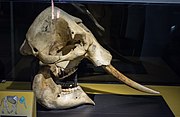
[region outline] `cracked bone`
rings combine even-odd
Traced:
[[[21,54],[26,55],[32,55],[38,58],[41,64],[40,72],[34,77],[33,85],[33,89],[37,98],[39,103],[43,104],[46,108],[61,109],[70,108],[76,106],[87,103],[94,104],[94,103],[85,93],[79,86],[71,90],[69,89],[64,89],[59,85],[56,84],[52,78],[53,74],[57,79],[62,77],[60,71],[64,71],[68,74],[62,78],[65,78],[71,75],[75,72],[78,65],[83,58],[87,58],[96,66],[101,66],[107,71],[118,79],[131,87],[144,92],[151,93],[160,93],[139,84],[131,80],[125,76],[117,70],[110,64],[112,57],[110,53],[99,44],[94,36],[88,28],[82,23],[81,19],[75,17],[56,7],[54,7],[54,11],[55,16],[60,13],[60,17],[52,19],[52,9],[53,8],[49,7],[41,12],[34,21],[30,27],[26,35],[26,38],[21,46],[20,50]]]

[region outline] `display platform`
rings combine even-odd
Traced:
[[[96,104],[95,106],[89,105],[84,105],[77,107],[65,110],[49,110],[44,108],[38,104],[37,105],[37,117],[57,117],[61,116],[66,117],[174,117],[173,113],[172,112],[168,106],[162,96],[145,96],[139,95],[135,96],[129,95],[101,94],[91,94],[90,97],[94,100]]]

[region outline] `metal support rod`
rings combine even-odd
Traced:
[[[14,51],[15,53],[14,49],[15,49],[14,43],[15,45],[14,34],[14,18],[13,5],[13,1],[10,1],[10,24],[11,38],[11,60],[12,58],[11,63],[12,69],[12,73],[11,77],[14,78],[11,80],[14,80],[15,76],[15,71],[14,73],[15,70],[15,66],[14,68],[15,62],[15,56]]]

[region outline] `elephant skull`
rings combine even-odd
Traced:
[[[54,81],[56,79],[63,79],[73,74],[76,70],[78,65],[83,58],[87,58],[92,61],[95,66],[101,66],[107,71],[126,84],[132,87],[145,92],[152,93],[158,93],[158,92],[143,86],[129,79],[118,71],[110,64],[112,57],[110,53],[99,44],[91,32],[87,27],[83,25],[82,21],[78,18],[70,15],[62,10],[56,7],[53,8],[55,16],[59,16],[59,17],[52,19],[52,7],[49,7],[40,13],[34,21],[30,27],[26,35],[26,38],[22,45],[20,49],[21,54],[26,55],[32,55],[38,58],[41,66],[38,74],[34,78],[33,85],[33,89],[36,95],[38,101],[43,105],[48,108],[55,109],[62,109],[69,108],[80,105],[85,103],[94,104],[94,103],[79,86],[67,89],[63,89],[61,85],[56,84]]]

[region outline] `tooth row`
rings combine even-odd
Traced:
[[[72,92],[78,89],[79,88],[75,87],[74,88],[62,89],[63,92]]]

